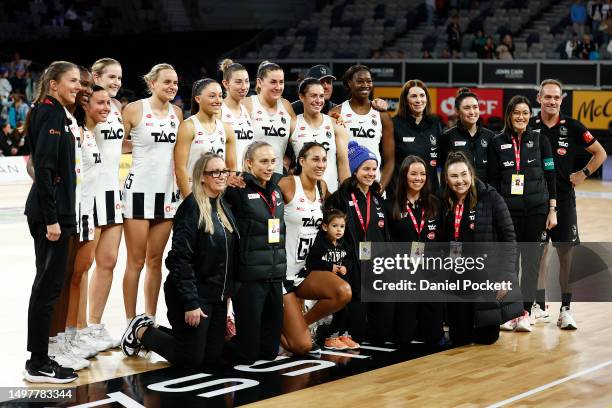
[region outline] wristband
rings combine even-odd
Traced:
[[[590,170],[586,167],[585,166],[582,170],[582,171],[585,175],[587,177],[591,175],[591,174]]]

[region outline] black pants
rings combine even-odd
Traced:
[[[403,346],[407,346],[413,340],[422,341],[429,344],[438,344],[444,335],[443,326],[444,303],[424,302],[399,302],[395,304],[393,319],[394,335],[398,343]]]
[[[462,345],[474,343],[479,344],[492,344],[496,342],[499,337],[499,325],[486,326],[475,328],[475,303],[466,302],[460,303],[448,303],[447,316],[449,328],[449,334],[451,342],[455,345]]]
[[[197,327],[186,325],[184,311],[172,296],[166,296],[166,302],[174,302],[168,305],[168,319],[173,329],[151,327],[146,330],[141,340],[142,344],[149,349],[156,352],[174,365],[193,368],[198,368],[205,364],[214,364],[220,361],[223,350],[226,325],[227,305],[226,301],[202,305],[201,309],[207,317],[201,319]]]
[[[530,244],[519,244],[517,254],[516,270],[518,276],[519,264],[521,269],[521,274],[520,285],[525,305],[531,305],[535,299],[538,277],[539,267],[543,249],[543,245],[537,244],[542,242],[542,234],[545,230],[547,216],[543,214],[534,214],[536,215],[516,216],[512,216],[514,226],[516,235],[516,242]],[[518,257],[520,254],[520,265]]]
[[[55,306],[61,291],[67,264],[68,254],[72,236],[76,234],[75,226],[60,226],[61,230],[60,238],[56,241],[49,241],[46,237],[46,225],[28,219],[28,225],[34,241],[36,273],[30,296],[28,311],[28,329],[27,350],[33,353],[47,354],[51,321]]]
[[[236,288],[232,300],[235,313],[236,336],[232,338],[234,357],[238,363],[251,364],[259,359],[266,360],[274,360],[278,354],[284,311],[283,304],[282,281],[244,281],[235,283]]]

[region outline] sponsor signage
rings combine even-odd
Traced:
[[[26,165],[28,160],[28,156],[16,156],[8,157],[0,156],[0,184],[29,183],[32,181],[27,172]]]
[[[480,116],[483,120],[487,121],[489,117],[495,116],[503,118],[503,113],[504,90],[500,89],[477,89],[475,88],[470,90],[477,95],[479,100]],[[455,114],[455,109],[454,105],[457,92],[459,88],[437,88],[437,114],[446,122],[449,116]]]
[[[612,117],[612,91],[573,91],[573,117],[583,123],[588,129],[594,129],[607,130]]]
[[[482,80],[483,84],[536,84],[537,80],[537,63],[492,63],[484,62],[482,65]]]

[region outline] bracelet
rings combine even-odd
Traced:
[[[582,171],[585,175],[587,177],[591,175],[591,174],[590,170],[586,167],[585,166],[582,170]]]

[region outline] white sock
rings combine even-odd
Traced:
[[[126,327],[129,326],[129,325],[133,319],[134,318],[127,318],[126,321]]]
[[[65,336],[65,338],[70,340],[75,338],[76,334],[76,327],[66,327]]]

